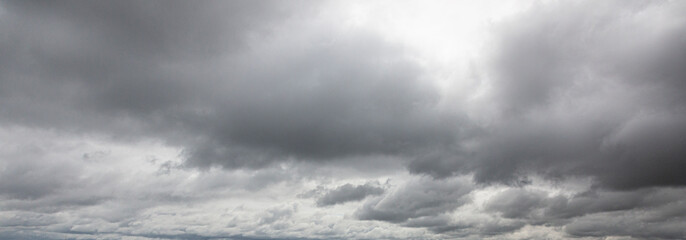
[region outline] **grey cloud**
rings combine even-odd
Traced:
[[[452,238],[459,238],[476,237],[480,238],[497,236],[514,232],[524,227],[526,223],[522,221],[518,221],[497,219],[492,219],[488,220],[466,221],[460,223],[453,223],[429,228],[432,232],[439,233]]]
[[[388,192],[386,195],[368,200],[355,214],[360,220],[376,220],[394,223],[401,223],[411,219],[429,216],[436,216],[453,211],[470,200],[467,195],[474,188],[470,183],[462,179],[454,178],[439,180],[434,180],[426,178],[420,178],[420,179],[409,182],[395,191]]]
[[[676,203],[680,199],[682,194],[675,190],[667,188],[668,189],[646,189],[628,192],[620,191],[598,191],[594,190],[577,194],[571,197],[566,197],[561,195],[549,196],[543,192],[525,190],[521,189],[509,189],[494,196],[489,200],[485,206],[486,210],[500,212],[504,218],[525,219],[531,219],[544,218],[545,222],[550,222],[554,219],[567,219],[597,213],[649,208],[653,208],[672,203]]]
[[[85,238],[112,231],[112,238],[121,238],[129,230],[141,227],[141,222],[147,222],[148,212],[188,204],[202,204],[209,200],[249,194],[271,187],[276,183],[298,186],[297,178],[287,166],[282,166],[251,171],[223,171],[215,170],[200,172],[187,169],[173,169],[167,174],[158,174],[158,168],[169,165],[169,161],[155,155],[158,150],[153,147],[146,147],[140,154],[130,153],[131,148],[119,146],[108,142],[104,143],[91,139],[82,139],[80,135],[72,135],[28,129],[0,129],[0,140],[7,143],[0,148],[0,178],[5,178],[0,184],[0,220],[0,225],[11,230],[32,228],[41,239],[55,231],[64,232],[68,235],[58,235],[53,239],[64,239],[76,232]],[[268,216],[264,216],[263,220],[282,219],[277,211]],[[20,236],[31,237],[35,232],[19,232]],[[84,159],[84,152],[99,157]],[[173,216],[162,216],[162,218],[176,218]],[[106,156],[97,153],[107,152]],[[274,220],[275,225],[281,223]]]
[[[607,138],[603,145],[606,158],[599,172],[594,172],[603,183],[619,189],[629,189],[638,187],[657,186],[680,186],[686,183],[681,173],[675,170],[684,165],[683,157],[686,152],[682,147],[686,140],[683,134],[686,130],[686,114],[661,113],[657,114],[640,115],[628,121],[617,131]],[[623,170],[617,174],[613,174],[609,171],[619,168]]]
[[[444,215],[439,215],[437,216],[428,216],[411,219],[402,224],[404,225],[402,226],[420,228],[425,228],[434,233],[455,238],[476,237],[492,237],[514,232],[522,228],[527,224],[526,221],[505,219],[476,219],[464,220],[459,218],[451,219],[451,217]]]
[[[513,232],[520,229],[526,225],[526,222],[516,221],[509,222],[488,222],[482,226],[479,233],[483,236],[495,236],[499,235]]]
[[[684,29],[683,12],[686,8],[682,2],[659,3],[638,1],[630,3],[612,1],[600,3],[590,2],[537,4],[510,22],[496,27],[492,57],[485,61],[482,71],[485,76],[482,81],[493,89],[487,96],[483,96],[477,105],[491,110],[491,115],[475,117],[475,135],[460,141],[470,144],[425,158],[419,158],[407,166],[411,172],[429,174],[437,177],[473,173],[477,182],[517,184],[529,174],[538,174],[552,180],[562,180],[570,176],[593,177],[599,187],[627,190],[657,186],[684,186],[686,180],[678,170],[686,167],[682,160],[686,129],[684,85],[674,79],[684,79],[683,69],[671,66],[684,63],[683,42]],[[667,25],[656,28],[661,22]]]
[[[317,199],[317,206],[327,206],[339,204],[353,201],[357,201],[362,200],[370,196],[373,196],[383,194],[385,190],[384,188],[380,187],[378,183],[367,183],[363,185],[358,185],[346,184],[338,187],[327,192],[322,196]]]
[[[261,167],[277,161],[334,159],[359,156],[388,155],[411,155],[425,148],[451,144],[456,134],[455,117],[438,110],[438,90],[424,79],[424,70],[408,56],[411,52],[384,40],[376,34],[362,31],[345,32],[334,26],[311,26],[320,19],[309,11],[317,7],[277,2],[233,2],[173,3],[125,1],[121,2],[58,3],[6,2],[1,28],[12,32],[0,42],[9,53],[2,56],[6,67],[1,76],[3,121],[14,124],[74,131],[96,132],[130,139],[160,138],[172,145],[182,146],[189,161],[185,166],[206,167],[219,165],[228,168]]]
[[[450,224],[452,220],[449,216],[445,215],[438,215],[434,216],[426,216],[415,218],[409,219],[401,225],[406,227],[421,228],[427,228],[431,229],[435,232],[442,232],[438,230],[444,228]]]
[[[423,228],[443,238],[476,239],[492,237],[515,232],[527,225],[527,221],[519,219],[485,218],[479,218],[452,216],[457,209],[466,204],[471,200],[468,194],[474,186],[465,181],[449,178],[441,180],[420,179],[406,185],[394,192],[378,198],[369,200],[355,213],[356,217],[362,220],[374,220],[388,222],[411,228]],[[422,183],[420,188],[416,183]]]
[[[273,1],[256,3],[248,1],[235,1],[231,2],[209,1],[202,3],[189,3],[181,1],[142,1],[100,1],[92,2],[70,1],[55,3],[36,1],[4,1],[3,7],[6,8],[6,14],[26,14],[35,18],[31,20],[25,18],[27,27],[60,26],[65,28],[58,30],[73,30],[87,38],[77,42],[89,44],[78,49],[82,51],[96,50],[100,47],[109,46],[100,51],[120,51],[120,54],[132,54],[136,56],[146,56],[160,58],[197,57],[210,57],[242,46],[251,33],[259,33],[269,27],[269,23],[282,17],[297,4],[288,5]],[[73,49],[45,49],[49,51],[61,51]],[[37,32],[33,34],[45,34]]]
[[[589,192],[577,195],[570,198],[560,197],[562,196],[553,197],[549,200],[544,213],[546,216],[556,218],[570,218],[583,215],[601,212],[608,212],[637,209],[648,207],[652,204],[664,204],[663,200],[657,203],[645,202],[653,195],[653,191],[645,190],[640,190],[633,192]]]
[[[63,239],[67,237],[63,235],[55,233],[42,233],[34,231],[29,231],[23,230],[25,231],[9,230],[0,230],[0,238],[10,240],[20,240],[25,239],[28,237],[36,239],[51,239],[49,240],[58,239]]]
[[[565,232],[573,236],[582,237],[620,236],[632,237],[642,239],[683,239],[686,235],[686,225],[683,218],[675,220],[658,222],[646,222],[639,220],[633,214],[623,215],[610,215],[592,216],[578,219],[564,227]]]
[[[3,119],[12,123],[39,127],[104,131],[116,135],[148,133],[155,132],[145,128],[158,124],[145,124],[152,113],[165,111],[195,104],[197,81],[205,81],[208,76],[178,70],[180,66],[190,67],[205,64],[210,54],[224,53],[224,46],[236,51],[245,43],[250,34],[281,18],[281,4],[208,1],[203,3],[120,1],[115,2],[103,1],[88,2],[70,1],[55,3],[36,1],[4,1],[1,29],[8,32],[0,41],[3,51],[3,73],[0,77],[3,103],[2,111]]]
[[[267,210],[259,220],[259,224],[271,224],[277,221],[281,220],[286,219],[293,215],[294,211],[298,211],[296,206],[292,206],[290,207],[275,208]]]
[[[239,50],[252,30],[256,31],[277,19],[280,4],[208,1],[198,5],[180,2],[102,1],[89,2],[71,1],[52,3],[36,1],[7,1],[2,4],[6,10],[0,28],[9,33],[0,43],[7,52],[1,61],[7,63],[0,80],[3,87],[3,118],[12,122],[43,127],[55,127],[71,129],[110,131],[122,135],[140,133],[140,125],[153,126],[144,123],[152,112],[163,112],[173,108],[192,105],[198,80],[205,81],[209,76],[174,70],[181,66],[189,67],[198,64],[206,64],[210,53],[215,54],[224,53],[222,47],[230,47],[234,51]],[[148,129],[145,133],[155,132]]]
[[[60,190],[64,188],[73,186],[76,182],[81,169],[76,165],[66,159],[50,159],[49,156],[50,147],[33,145],[24,145],[19,148],[9,152],[0,152],[0,157],[2,160],[0,163],[0,196],[12,199],[18,199],[27,200],[40,198]]]
[[[500,212],[504,218],[525,218],[533,210],[540,207],[546,197],[543,192],[524,191],[520,189],[513,188],[502,192],[489,199],[485,206],[486,210],[495,211]]]
[[[641,220],[648,222],[659,222],[672,220],[682,218],[686,215],[686,200],[684,200],[681,197],[680,199],[669,202],[661,206],[657,207],[653,210],[648,213],[647,215],[642,217]]]
[[[679,222],[684,216],[684,194],[681,190],[672,188],[646,189],[631,191],[602,191],[594,190],[580,193],[570,197],[561,195],[549,196],[543,192],[514,188],[501,192],[489,199],[485,206],[486,210],[500,213],[500,217],[512,219],[534,225],[564,226],[566,232],[576,236],[626,236],[642,238],[666,238],[670,239],[679,238],[685,233],[679,226]]]
[[[206,126],[209,138],[189,150],[190,159],[197,165],[219,164],[227,167],[263,165],[283,156],[291,156],[302,159],[327,159],[371,155],[404,154],[437,144],[449,144],[455,133],[448,123],[450,116],[441,115],[435,105],[437,100],[436,90],[420,81],[422,71],[413,63],[398,55],[402,51],[381,41],[377,37],[364,34],[340,37],[334,46],[303,46],[307,51],[271,54],[264,66],[275,66],[271,71],[250,73],[242,80],[235,80],[226,89],[241,89],[226,96],[225,105],[215,111]]]
[[[57,213],[62,211],[81,208],[101,204],[108,200],[112,200],[112,196],[103,196],[84,194],[80,192],[70,192],[67,194],[51,195],[31,200],[5,199],[0,205],[3,209],[9,210],[28,211],[32,213]],[[72,197],[68,195],[72,193]]]
[[[53,224],[60,222],[56,217],[37,213],[25,212],[3,212],[2,215],[3,216],[0,222],[0,227],[26,227],[45,226]]]

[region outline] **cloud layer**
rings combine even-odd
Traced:
[[[62,1],[0,1],[0,60],[0,190],[0,238],[7,239],[211,239],[565,239],[569,238],[686,239],[684,188],[686,184],[686,136],[686,4],[676,1],[576,1],[445,2],[271,1]]]

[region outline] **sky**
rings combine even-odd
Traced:
[[[686,1],[603,0],[365,1],[262,0],[258,1],[184,1],[168,0],[24,1],[0,0],[0,239],[232,239],[236,240],[279,239],[604,239],[609,240],[686,239]]]

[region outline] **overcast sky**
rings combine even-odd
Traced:
[[[686,239],[686,1],[548,1],[357,1],[351,0],[331,1],[165,1],[1,1],[0,6],[0,239],[550,239]]]

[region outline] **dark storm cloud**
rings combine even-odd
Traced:
[[[394,223],[401,223],[418,218],[438,216],[451,212],[466,203],[470,200],[467,195],[474,188],[471,184],[463,179],[456,178],[452,178],[440,180],[434,180],[426,178],[421,178],[409,182],[398,189],[383,196],[368,200],[355,214],[360,220],[376,220]],[[417,222],[412,222],[411,224],[417,224]]]
[[[369,196],[373,196],[378,195],[384,193],[385,189],[376,184],[371,183],[367,183],[363,185],[357,185],[347,184],[340,186],[325,193],[324,195],[317,199],[317,206],[327,206],[339,204],[353,201],[357,201],[362,200]]]
[[[207,81],[208,76],[188,71],[213,60],[217,55],[240,50],[250,35],[262,32],[286,12],[285,7],[275,3],[239,1],[226,2],[208,1],[201,4],[163,1],[76,1],[54,2],[32,1],[4,1],[1,28],[4,33],[0,41],[2,51],[0,80],[3,102],[2,117],[11,122],[43,127],[78,128],[82,130],[98,130],[134,134],[141,131],[137,126],[150,119],[154,111],[161,118],[167,118],[168,111],[193,105],[200,90],[207,87],[199,83]]]
[[[482,70],[493,90],[485,95],[484,107],[497,109],[491,123],[470,122],[438,110],[439,93],[425,78],[422,68],[405,56],[409,53],[371,33],[356,31],[344,33],[329,25],[311,25],[310,8],[295,4],[240,2],[206,2],[199,4],[148,2],[8,2],[3,2],[1,49],[2,118],[5,123],[72,130],[98,131],[117,136],[158,137],[184,148],[190,166],[259,167],[278,161],[297,159],[330,159],[368,155],[405,155],[419,158],[408,166],[410,171],[444,177],[453,174],[474,172],[478,182],[517,182],[529,172],[556,178],[572,175],[594,177],[600,186],[622,189],[686,184],[681,174],[686,118],[682,64],[686,59],[684,48],[683,2],[652,3],[557,3],[535,6],[510,23],[495,27],[493,56]],[[471,128],[470,140],[457,138],[458,126]],[[460,140],[466,140],[472,147],[464,148]]]
[[[46,44],[43,39],[30,39],[44,34],[67,38],[89,45],[77,46],[79,50],[95,54],[89,51],[99,51],[108,55],[120,54],[135,57],[156,58],[163,61],[162,58],[209,57],[242,47],[250,34],[261,34],[273,21],[281,18],[294,8],[304,8],[303,2],[294,2],[287,5],[272,1],[255,2],[247,1],[224,2],[211,0],[200,4],[180,1],[137,1],[65,1],[56,3],[40,1],[4,1],[5,14],[12,15],[11,24],[20,24],[9,27],[24,34],[38,34],[34,35],[16,36]],[[49,53],[68,53],[71,49],[42,49]],[[34,30],[48,30],[48,33],[37,32],[28,33]],[[63,36],[71,33],[76,36]]]
[[[421,158],[408,165],[411,172],[430,174],[437,177],[473,172],[478,182],[525,183],[527,174],[539,174],[551,179],[564,179],[570,176],[591,176],[599,186],[615,189],[633,189],[655,186],[686,186],[686,178],[679,169],[685,168],[686,123],[685,75],[683,69],[674,66],[686,64],[684,12],[686,5],[680,2],[585,2],[567,3],[538,4],[512,21],[496,27],[491,59],[487,60],[484,67],[484,81],[492,87],[492,91],[479,106],[494,110],[485,120],[474,125],[482,129],[469,142],[469,148],[458,148],[447,154],[436,154],[437,157]]]
[[[308,159],[323,159],[381,154],[400,154],[425,147],[450,143],[455,131],[449,121],[451,117],[442,115],[436,108],[437,94],[433,88],[421,80],[421,71],[414,63],[399,56],[403,51],[380,40],[374,35],[359,34],[340,37],[334,45],[296,45],[299,51],[289,51],[293,46],[280,46],[278,52],[244,58],[261,57],[260,64],[271,67],[269,72],[258,71],[243,73],[245,77],[232,81],[226,88],[228,92],[221,101],[226,104],[215,104],[217,108],[203,125],[209,137],[188,152],[197,165],[220,164],[229,167],[245,165],[260,165],[285,156],[292,156]]]
[[[11,34],[2,37],[4,71],[0,76],[3,120],[8,123],[58,129],[102,132],[119,137],[162,138],[171,144],[183,147],[189,160],[187,166],[261,167],[275,161],[298,159],[316,160],[369,155],[406,154],[429,146],[450,144],[455,135],[454,118],[437,110],[438,92],[424,77],[422,69],[407,57],[408,52],[383,40],[375,34],[362,31],[344,32],[333,26],[311,24],[320,20],[309,14],[313,6],[273,2],[223,2],[183,3],[123,1],[119,2],[9,2],[3,3],[5,10],[1,28]]]

